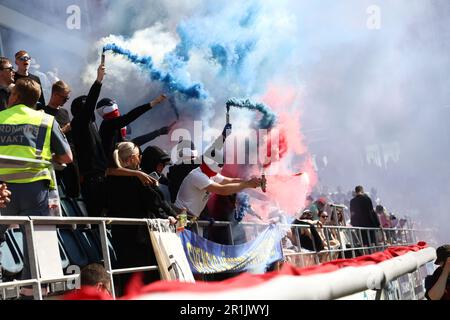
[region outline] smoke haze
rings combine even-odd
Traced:
[[[1,0],[0,4],[52,27],[53,32],[36,35],[22,33],[2,24],[1,32],[4,54],[11,58],[20,49],[27,49],[40,65],[39,71],[45,74],[53,72],[73,86],[72,97],[86,93],[94,80],[103,44],[115,43],[137,54],[151,56],[156,66],[202,84],[208,95],[207,99],[188,100],[179,95],[172,96],[181,115],[176,127],[192,129],[192,120],[202,120],[205,128],[221,131],[225,123],[225,102],[232,97],[247,99],[265,104],[274,111],[280,122],[276,128],[284,130],[288,153],[282,160],[283,175],[287,176],[299,171],[309,172],[310,182],[303,181],[300,188],[294,178],[282,179],[268,178],[268,194],[275,197],[284,211],[290,214],[303,205],[304,197],[314,185],[321,190],[326,185],[331,192],[341,185],[347,192],[360,183],[367,191],[375,187],[382,204],[399,216],[407,215],[419,222],[421,227],[435,228],[433,241],[450,243],[450,220],[447,209],[450,198],[449,142],[450,88],[450,26],[448,22],[450,4],[447,0],[426,1],[418,0],[274,1],[208,1],[204,0],[140,1],[15,1]],[[151,81],[143,69],[122,57],[106,54],[107,73],[101,97],[116,97],[122,113],[159,95],[164,89],[159,81]],[[143,134],[173,122],[177,118],[169,105],[165,104],[147,113],[132,125],[132,136]],[[242,133],[260,120],[258,113],[234,108],[231,113],[234,134]],[[66,7],[73,4],[81,8],[81,29],[71,30],[66,29]],[[371,29],[368,23],[373,17],[373,10],[368,10],[374,3],[379,10],[379,29]],[[169,149],[176,144],[165,135],[151,142]]]

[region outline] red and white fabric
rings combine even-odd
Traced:
[[[150,300],[265,300],[290,299],[335,299],[373,288],[379,288],[383,283],[388,282],[402,275],[416,270],[421,266],[435,259],[436,255],[434,248],[428,247],[425,242],[420,242],[416,245],[392,247],[384,251],[351,259],[340,259],[319,265],[305,268],[298,268],[288,264],[284,264],[281,270],[258,275],[245,273],[228,280],[217,282],[206,282],[186,283],[175,281],[160,281],[144,286],[140,286],[138,277],[134,278],[128,289],[128,294],[120,299],[129,300],[141,299]],[[111,299],[111,298],[90,288],[84,288],[75,293],[69,294],[64,298],[68,299]]]

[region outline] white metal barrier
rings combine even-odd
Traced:
[[[33,286],[34,299],[40,300],[43,298],[41,284],[72,280],[80,275],[65,276],[63,277],[55,277],[43,279],[41,275],[45,267],[42,262],[38,263],[38,258],[36,252],[36,227],[43,226],[66,226],[75,227],[78,225],[98,225],[99,229],[102,253],[105,268],[109,275],[111,282],[112,296],[115,297],[114,284],[113,275],[135,272],[159,270],[157,265],[120,269],[113,269],[110,256],[108,244],[107,226],[115,224],[124,225],[148,225],[148,219],[90,218],[52,217],[32,216],[34,217],[0,217],[0,224],[8,224],[6,225],[16,224],[25,226],[25,240],[27,243],[28,252],[23,254],[28,254],[29,259],[31,276],[31,280],[16,281],[0,283],[0,289],[15,287],[21,287],[29,285]]]
[[[307,299],[312,298],[333,299],[366,289],[372,284],[373,288],[382,289],[384,284],[410,272],[414,271],[427,262],[435,258],[434,248],[428,248],[417,253],[413,253],[384,262],[376,266],[371,266],[360,268],[346,268],[335,274],[340,276],[326,281],[318,280],[327,278],[313,276],[309,277],[299,277],[288,281],[292,290],[285,288],[276,297],[270,294],[266,297],[252,296],[253,299]],[[78,275],[42,279],[41,275],[43,266],[39,264],[36,252],[36,228],[43,226],[57,226],[92,225],[97,224],[99,228],[104,266],[110,277],[113,297],[115,297],[113,275],[134,272],[154,270],[158,270],[158,266],[149,266],[121,269],[113,269],[109,252],[107,232],[107,226],[113,224],[135,225],[137,224],[148,225],[148,219],[89,218],[51,217],[0,217],[0,224],[25,224],[25,236],[28,246],[28,253],[30,260],[31,279],[29,280],[0,283],[0,289],[11,287],[19,287],[32,284],[35,299],[43,299],[41,284],[72,280]],[[293,283],[307,287],[307,292],[295,293]],[[249,223],[242,224],[256,229],[267,226],[263,224],[256,225]],[[215,222],[218,225],[227,227],[231,230],[229,222]],[[384,244],[379,246],[373,246],[372,249],[381,250],[389,245]],[[208,222],[198,221],[197,226],[207,226]],[[320,283],[325,286],[314,289],[314,284]],[[343,252],[339,250],[326,250],[325,253],[336,252]],[[299,252],[295,255],[304,255],[308,253]],[[325,252],[314,252],[316,256]],[[210,296],[221,298],[220,294]],[[304,228],[308,226],[300,225],[298,227]],[[249,297],[243,293],[242,298]],[[351,249],[353,250],[364,248],[364,247]],[[355,229],[347,227],[338,228]]]

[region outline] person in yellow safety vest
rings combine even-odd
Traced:
[[[30,78],[24,78],[17,81],[10,95],[7,109],[0,112],[0,158],[5,157],[17,157],[34,160],[54,161],[60,163],[72,163],[72,153],[67,140],[53,116],[46,114],[42,111],[37,111],[28,106],[35,106],[41,92],[39,84]],[[45,165],[34,165],[31,161],[21,166],[12,166],[2,165],[0,169],[0,181],[5,182],[11,192],[10,203],[1,211],[1,215],[8,216],[44,216],[49,215],[48,195],[50,187],[53,183],[50,171]],[[21,279],[29,279],[30,275],[26,242],[24,236],[24,269],[21,275]],[[0,233],[3,234],[8,226],[0,225]],[[20,229],[24,230],[23,224]]]

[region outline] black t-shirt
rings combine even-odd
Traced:
[[[46,105],[42,88],[41,82],[39,77],[30,73],[29,72],[28,76],[21,75],[16,72],[14,75],[14,79],[16,83],[19,79],[23,78],[27,78],[27,77],[39,83],[41,90],[41,94],[38,101],[39,107],[38,105],[37,109],[41,109]]]
[[[61,108],[56,109],[51,107],[47,105],[43,108],[44,112],[51,115],[55,117],[55,119],[61,128],[65,126],[66,124],[70,122],[69,112],[65,109]],[[70,131],[65,134],[69,143],[72,144],[72,138],[71,133]]]
[[[51,107],[47,105],[43,108],[44,112],[51,115],[55,117],[55,119],[61,127],[62,127],[68,123],[70,122],[69,112],[65,109],[60,107],[61,108],[56,109]]]
[[[429,296],[428,295],[429,291],[434,285],[437,281],[441,274],[443,270],[442,267],[438,267],[432,275],[426,277],[425,280],[425,288],[426,290],[425,297],[430,300]],[[450,300],[450,276],[447,280],[447,282],[446,289],[443,296],[442,296],[441,300]]]

